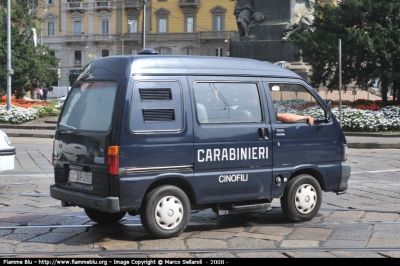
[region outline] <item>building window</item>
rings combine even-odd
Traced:
[[[222,17],[223,16],[214,16],[213,19],[213,30],[216,31],[221,31],[223,30]]]
[[[131,52],[132,55],[137,55],[137,50],[136,49],[132,49]]]
[[[54,36],[55,34],[55,23],[53,22],[47,22],[47,35],[50,36]]]
[[[136,19],[130,19],[132,20],[128,20],[128,31],[126,32],[131,33],[137,33],[138,31],[138,24]]]
[[[171,12],[163,8],[159,8],[156,12],[153,13],[156,15],[157,27],[157,33],[167,33],[168,31],[168,17],[170,13]]]
[[[167,20],[166,18],[162,18],[158,20],[158,33],[167,33]]]
[[[221,48],[216,48],[215,51],[216,53],[214,54],[218,57],[222,57],[223,55],[223,49]]]
[[[108,57],[109,55],[109,50],[102,50],[102,57]]]
[[[186,32],[191,33],[195,32],[194,31],[194,17],[186,17]]]
[[[55,0],[47,0],[47,4],[50,5],[55,5]]]
[[[220,6],[217,6],[210,10],[210,11],[212,14],[212,21],[213,31],[223,31],[225,27],[224,24],[225,14],[227,10],[224,8]]]
[[[167,49],[165,48],[159,48],[159,55],[167,55]]]
[[[187,48],[187,55],[194,55],[194,53],[193,48]]]
[[[109,34],[109,20],[101,20],[101,33],[104,34]]]
[[[51,50],[49,53],[49,55],[54,56],[55,56],[55,51]]]
[[[73,27],[74,33],[75,34],[82,34],[82,25],[81,21],[74,21]]]
[[[75,66],[81,66],[81,51],[75,51]]]

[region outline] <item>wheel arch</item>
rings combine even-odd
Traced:
[[[183,178],[175,176],[169,176],[171,177],[166,177],[159,179],[155,181],[149,186],[144,195],[144,197],[151,191],[155,188],[158,187],[166,185],[170,185],[175,186],[181,189],[187,196],[189,200],[192,205],[195,203],[195,194],[192,186],[189,181]]]
[[[291,176],[289,180],[290,180],[300,175],[305,174],[309,175],[315,178],[318,182],[320,186],[323,191],[325,190],[325,183],[323,177],[321,173],[315,169],[309,168],[304,168],[306,169],[301,169],[294,172]]]

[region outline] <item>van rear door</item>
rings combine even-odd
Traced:
[[[271,183],[271,169],[272,159],[270,155],[272,143],[270,137],[271,128],[269,118],[263,115],[264,106],[260,80],[252,78],[212,77],[189,77],[189,82],[192,86],[192,93],[194,100],[195,112],[193,116],[194,124],[194,136],[195,158],[194,162],[195,176],[198,203],[222,202],[269,198]]]
[[[109,196],[109,184],[107,162],[107,148],[109,144],[109,138],[117,89],[117,83],[113,81],[103,81],[99,82],[84,82],[78,83],[72,88],[64,105],[55,134],[54,151],[55,183],[61,187],[97,195],[105,196]]]

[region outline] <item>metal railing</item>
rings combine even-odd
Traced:
[[[137,8],[141,7],[140,1],[138,0],[125,0],[125,8]]]
[[[67,3],[67,10],[69,11],[84,10],[86,7],[87,9],[87,3],[75,2],[69,2],[71,3]]]
[[[100,0],[100,1],[95,2],[95,7],[93,8],[98,9],[107,9],[112,8],[111,1],[104,1]]]
[[[199,39],[203,40],[206,39],[225,39],[230,40],[238,37],[238,32],[234,31],[205,31],[203,32],[198,32],[199,36]]]
[[[94,34],[94,41],[96,42],[103,41],[107,41],[105,42],[110,41],[108,42],[115,41],[119,41],[119,38],[117,38],[117,35],[111,34]]]

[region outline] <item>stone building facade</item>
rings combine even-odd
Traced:
[[[237,1],[233,0],[115,0],[111,1],[103,0],[38,0],[34,7],[35,14],[44,20],[37,26],[39,30],[38,41],[42,44],[49,46],[55,56],[60,58],[59,70],[59,81],[52,86],[70,86],[77,77],[84,66],[93,59],[107,56],[136,54],[144,48],[153,48],[161,54],[214,56],[230,56],[230,43],[237,41],[239,36],[234,10]],[[319,4],[336,2],[335,0],[315,1]]]
[[[39,42],[50,47],[56,57],[60,58],[59,77],[58,86],[70,86],[85,65],[93,59],[107,56],[136,54],[144,48],[153,48],[161,54],[217,56],[229,56],[229,42],[234,40],[238,35],[236,23],[233,13],[236,1],[228,0],[118,0],[111,1],[100,0],[39,0],[35,7],[36,15],[45,19],[38,27],[40,33],[38,36]]]

